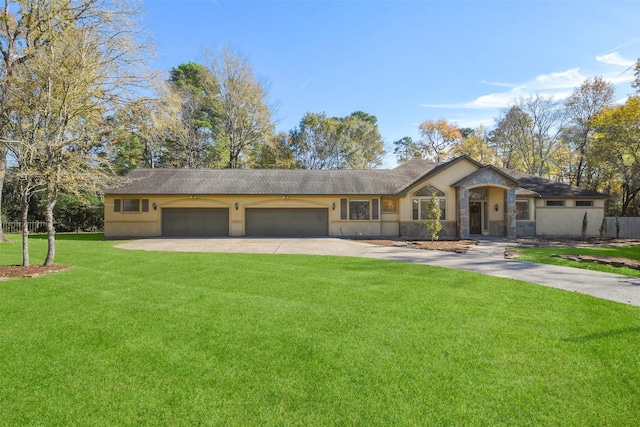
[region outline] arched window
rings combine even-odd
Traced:
[[[412,193],[412,220],[428,220],[427,206],[433,194],[438,198],[441,212],[440,220],[446,220],[446,196],[444,192],[429,184],[427,184]]]

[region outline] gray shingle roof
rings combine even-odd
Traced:
[[[407,182],[424,173],[413,168],[397,168],[392,170],[259,170],[255,169],[243,170],[224,169],[218,170],[200,169],[196,170],[184,169],[140,169],[132,171],[121,186],[105,190],[105,194],[163,194],[167,195],[182,194],[265,195],[374,195],[397,194]]]
[[[543,197],[569,197],[592,198],[605,198],[609,195],[558,182],[553,181],[533,175],[502,168],[498,168],[518,182],[521,188],[530,192],[534,192]],[[516,194],[522,194],[518,190]]]
[[[106,189],[104,194],[135,195],[176,195],[180,194],[205,195],[393,195],[403,194],[414,184],[452,165],[461,158],[445,163],[436,163],[423,160],[413,160],[390,170],[270,170],[246,169],[140,169],[130,172],[120,186]],[[499,169],[519,182],[522,188],[517,190],[517,194],[538,194],[546,196],[607,197],[602,194],[503,169]]]

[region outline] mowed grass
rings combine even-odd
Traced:
[[[0,282],[0,425],[556,425],[636,425],[640,415],[640,308],[521,282],[432,267],[367,259],[307,256],[163,253],[113,249],[113,243],[73,236],[58,237],[58,262],[72,265],[72,270],[43,277]],[[0,265],[20,262],[20,243],[0,244]],[[34,262],[43,260],[46,240],[33,237],[31,243]]]
[[[601,247],[583,248],[579,247],[573,248],[550,248],[546,247],[534,248],[519,248],[520,260],[546,264],[566,266],[624,275],[635,277],[640,277],[640,270],[636,270],[628,267],[617,267],[589,262],[582,262],[572,261],[550,256],[554,254],[575,254],[580,255],[618,257],[640,260],[640,246],[624,246],[622,247]]]

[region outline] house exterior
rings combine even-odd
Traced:
[[[588,220],[587,235],[596,236],[604,215],[604,202],[607,195],[517,172],[479,163],[464,155],[443,164],[415,159],[390,170],[239,170],[140,169],[132,171],[121,186],[105,190],[105,238],[157,237],[260,236],[324,236],[363,237],[394,236],[417,237],[423,235],[428,202],[434,192],[438,198],[441,210],[442,238],[468,238],[482,235],[512,237],[521,236],[558,236],[581,235],[583,218],[586,211]]]

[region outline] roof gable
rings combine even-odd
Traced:
[[[486,165],[453,184],[456,187],[466,187],[468,188],[487,184],[497,186],[508,188],[517,187],[518,183],[515,179],[498,168],[491,165]]]

